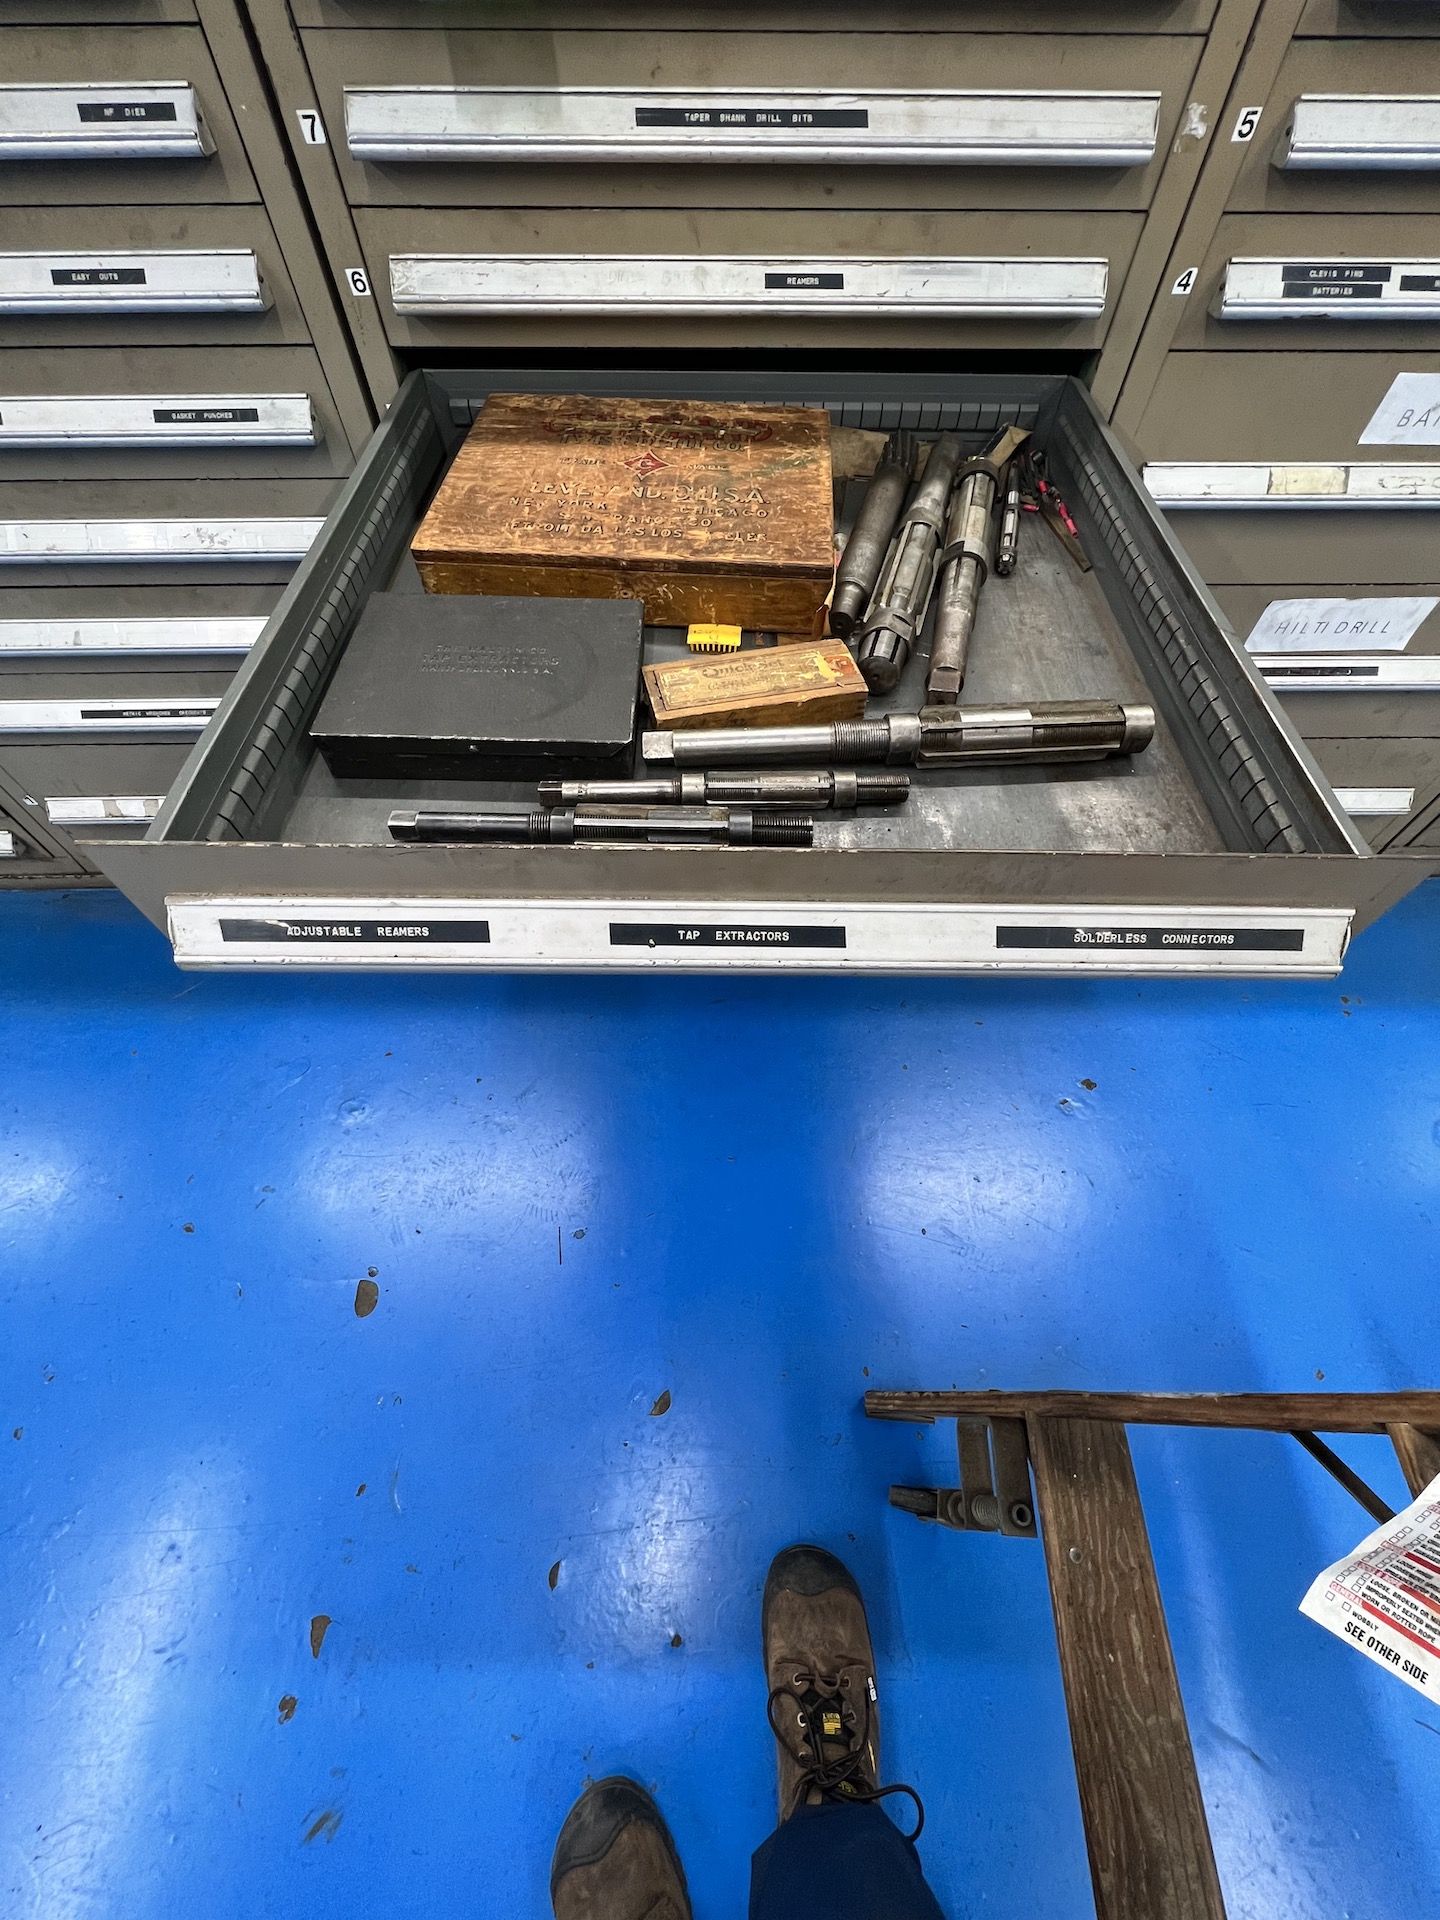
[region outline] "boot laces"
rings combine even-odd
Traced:
[[[792,1672],[790,1684],[776,1687],[769,1696],[766,1713],[775,1736],[801,1768],[786,1818],[815,1792],[823,1799],[872,1803],[900,1793],[908,1797],[916,1808],[916,1824],[908,1839],[917,1840],[924,1825],[924,1807],[917,1790],[905,1783],[880,1785],[867,1778],[868,1754],[875,1696],[873,1677],[864,1663],[849,1663],[830,1676],[798,1666]]]

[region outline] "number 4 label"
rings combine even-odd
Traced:
[[[314,146],[325,146],[327,142],[323,121],[318,111],[310,109],[297,109],[297,115],[304,143]]]
[[[1172,287],[1172,295],[1179,296],[1186,296],[1192,291],[1198,276],[1198,267],[1191,266],[1185,269],[1175,281]]]
[[[1253,137],[1258,128],[1263,109],[1259,106],[1242,108],[1238,116],[1231,137],[1233,143],[1248,143]]]

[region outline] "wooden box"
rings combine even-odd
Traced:
[[[818,724],[857,718],[864,712],[867,686],[845,644],[834,639],[822,643],[758,649],[718,657],[694,656],[647,666],[642,674],[651,710],[658,728],[691,729],[740,725]]]
[[[715,622],[818,637],[833,573],[833,504],[828,417],[823,411],[776,406],[550,395],[497,394],[489,396],[413,538],[412,553],[428,592],[638,598],[651,626]]]

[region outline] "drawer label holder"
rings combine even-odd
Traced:
[[[667,314],[737,314],[930,315],[939,317],[1098,318],[1106,310],[1109,261],[1086,257],[972,256],[821,259],[750,256],[396,254],[389,261],[393,305],[401,315],[620,313]]]
[[[399,914],[375,918],[356,915],[339,918],[298,916],[262,920],[234,917],[219,920],[220,938],[226,944],[290,945],[311,942],[327,945],[436,943],[454,945],[489,945],[490,934],[486,920],[444,920],[409,917]]]
[[[1440,464],[1328,463],[1151,462],[1143,468],[1143,483],[1155,503],[1166,510],[1323,510],[1432,509],[1440,506]]]
[[[636,107],[634,123],[637,128],[736,128],[785,131],[796,129],[869,128],[870,112],[863,108],[834,108],[783,106],[774,107],[727,105],[708,106]]]
[[[320,518],[248,518],[232,520],[87,520],[0,521],[0,566],[15,564],[128,564],[144,562],[211,563],[239,562],[298,563],[325,525]]]
[[[0,162],[90,160],[130,162],[202,159],[215,151],[193,87],[188,83],[147,83],[115,80],[89,83],[0,84]]]
[[[198,738],[219,704],[218,698],[143,702],[116,698],[86,701],[47,699],[0,700],[0,735],[91,735],[147,733],[176,734]]]
[[[0,252],[0,314],[36,314],[75,312],[262,312],[269,306],[269,295],[261,277],[256,254],[247,248],[129,250]]]
[[[352,86],[345,90],[346,141],[352,158],[370,163],[691,163],[977,166],[1131,167],[1149,164],[1158,144],[1160,96],[1156,91],[810,90],[480,86]]]
[[[1375,657],[1318,653],[1309,656],[1293,653],[1271,656],[1255,652],[1251,657],[1264,678],[1281,693],[1315,692],[1440,693],[1440,655],[1404,654]]]
[[[102,124],[162,121],[174,122],[177,117],[176,104],[170,101],[114,101],[82,102],[77,105],[78,118],[82,124]]]
[[[179,965],[200,968],[280,967],[426,969],[968,973],[1276,974],[1327,978],[1340,970],[1352,915],[1340,908],[1245,909],[1149,905],[1125,907],[852,903],[829,908],[813,902],[497,899],[177,894],[167,900],[169,933]],[[388,864],[411,854],[376,850]]]
[[[0,449],[121,446],[182,447],[198,445],[314,446],[319,434],[309,394],[98,394],[0,395]]]
[[[1082,925],[1039,926],[1032,924],[1002,925],[996,928],[996,948],[1015,949],[1106,949],[1114,951],[1140,950],[1262,952],[1302,952],[1305,938],[1303,929],[1246,927],[1200,928],[1176,925],[1124,926],[1091,923]]]
[[[1404,322],[1440,318],[1440,259],[1329,260],[1235,257],[1228,264],[1218,307],[1220,320],[1316,320],[1341,316],[1352,321]]]
[[[776,924],[730,925],[649,921],[632,922],[612,921],[608,927],[611,947],[719,947],[845,949],[847,943],[845,926]]]

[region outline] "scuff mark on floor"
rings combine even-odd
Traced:
[[[337,1809],[326,1809],[313,1822],[303,1836],[302,1844],[308,1845],[321,1838],[328,1844],[332,1842],[343,1821],[343,1813]]]

